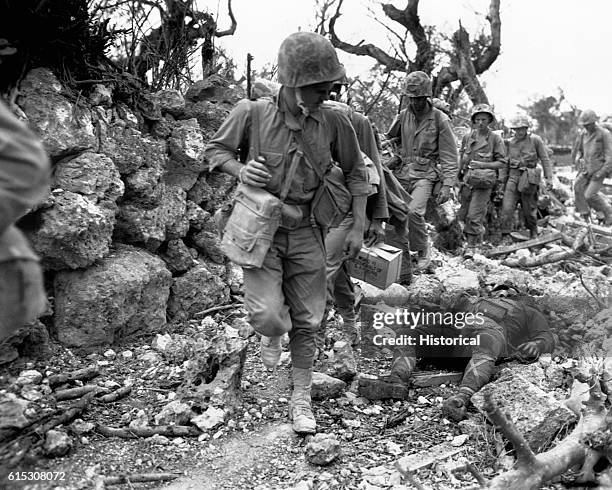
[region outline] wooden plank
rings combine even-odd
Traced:
[[[417,387],[425,387],[438,386],[442,384],[450,384],[448,383],[458,384],[461,380],[463,376],[463,372],[437,372],[433,373],[415,373],[411,382],[412,386]]]
[[[487,255],[487,257],[493,257],[497,256],[511,253],[515,252],[519,250],[543,245],[557,241],[562,239],[562,232],[553,232],[534,239],[532,239],[519,243],[513,245],[492,250]]]
[[[600,226],[599,225],[591,224],[591,228],[593,232],[593,233],[600,234],[605,236],[612,237],[612,227]],[[575,224],[581,227],[588,227],[587,223],[583,222],[577,222],[573,224]]]

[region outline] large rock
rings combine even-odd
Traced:
[[[452,293],[466,291],[477,291],[480,286],[478,276],[475,272],[468,269],[458,264],[446,264],[435,269],[435,276],[442,284],[447,292]]]
[[[30,128],[41,137],[45,148],[52,158],[56,158],[90,149],[98,150],[98,140],[93,124],[91,111],[81,104],[74,104],[61,95],[62,87],[59,81],[47,68],[35,68],[28,73],[20,85],[20,95],[17,102],[27,116]]]
[[[115,217],[113,212],[107,208],[101,207],[82,195],[69,191],[58,189],[53,192],[50,200],[51,206],[38,211],[38,227],[28,234],[35,249],[42,258],[44,267],[49,270],[75,269],[87,267],[108,254],[115,222]]]
[[[162,113],[168,113],[175,117],[181,116],[185,108],[185,100],[183,96],[179,91],[171,89],[167,89],[165,90],[161,90],[155,93],[156,98]]]
[[[125,199],[130,203],[145,209],[151,209],[156,207],[161,203],[163,196],[164,186],[161,182],[165,169],[161,160],[150,161],[150,166],[140,168],[125,177]]]
[[[314,400],[323,400],[341,397],[347,386],[345,382],[341,380],[320,372],[313,372],[312,379],[312,384],[311,395]]]
[[[502,411],[509,416],[517,428],[525,437],[533,451],[537,453],[542,452],[560,430],[576,421],[576,415],[550,393],[544,391],[519,374],[508,372],[506,375],[487,385],[473,396],[471,402],[484,414],[484,395],[489,393]]]
[[[246,95],[241,89],[230,86],[228,80],[218,75],[214,74],[203,80],[196,81],[193,85],[190,86],[185,95],[185,99],[190,102],[197,102],[206,100],[221,103],[225,103],[233,105]]]
[[[171,289],[171,295],[168,305],[168,313],[169,317],[175,320],[184,320],[192,318],[197,313],[214,306],[226,303],[229,299],[229,289],[221,279],[218,274],[213,273],[207,265],[201,264],[191,269],[182,276],[175,279]]]
[[[0,365],[11,362],[19,357],[19,355],[35,359],[44,359],[51,356],[51,351],[49,343],[49,334],[45,325],[37,319],[32,323],[22,326],[14,332],[7,338],[3,339],[0,343]]]
[[[91,152],[85,152],[75,158],[58,163],[54,171],[54,180],[53,187],[80,194],[94,203],[107,208],[114,212],[117,208],[116,200],[124,194],[124,186],[119,173],[111,159],[104,155]]]
[[[390,306],[403,306],[409,304],[410,292],[406,287],[396,283],[392,284],[387,288],[383,290],[362,281],[356,281],[364,293],[362,304],[373,304],[384,303]]]
[[[149,209],[130,202],[121,205],[117,216],[116,235],[119,240],[129,243],[143,244],[149,249],[154,251],[163,242],[170,239],[182,238],[188,233],[189,223],[186,214],[186,192],[178,187],[163,185],[161,202],[159,206]]]
[[[121,120],[107,126],[103,124],[101,137],[102,142],[100,151],[112,159],[122,176],[128,175],[143,167],[148,168],[157,168],[165,166],[167,158],[165,142],[152,139],[142,135],[140,131],[130,126]]]
[[[166,306],[172,281],[170,273],[161,259],[143,250],[121,245],[117,250],[94,266],[84,270],[57,273],[54,281],[55,299],[54,322],[58,338],[64,344],[77,347],[91,347],[110,344],[122,337],[141,331],[157,330],[166,324]]]
[[[194,262],[197,263],[194,259],[189,248],[184,243],[181,239],[175,239],[168,242],[166,250],[161,256],[166,263],[167,267],[173,274],[180,273],[184,273],[195,265]]]

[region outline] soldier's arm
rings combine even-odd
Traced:
[[[47,191],[50,178],[50,164],[49,159],[38,137],[11,113],[6,105],[0,102],[0,235],[29,209],[35,204],[42,199]]]
[[[534,139],[534,144],[536,152],[542,166],[544,174],[545,179],[550,182],[553,175],[552,168],[549,156],[548,151],[542,139],[537,135],[531,135]]]
[[[458,154],[454,134],[449,120],[447,116],[441,114],[440,119],[438,142],[438,148],[441,168],[443,176],[442,184],[448,186],[453,186],[457,180],[458,168]]]
[[[604,135],[603,138],[603,151],[605,160],[603,166],[601,170],[602,177],[612,174],[612,134],[606,129],[604,127],[602,131]]]
[[[386,197],[386,189],[385,178],[383,173],[380,155],[374,131],[368,118],[362,115],[357,134],[361,149],[365,154],[369,156],[373,163],[379,176],[379,182],[376,194],[368,198],[368,207],[371,211],[370,219],[385,220],[389,219],[388,205]]]
[[[525,342],[536,342],[540,353],[553,352],[555,347],[555,338],[549,327],[548,322],[544,314],[535,308],[527,306],[526,325],[528,336]]]
[[[210,171],[217,169],[234,176],[238,178],[240,170],[243,168],[243,164],[238,161],[240,150],[248,148],[248,136],[250,129],[250,101],[245,99],[239,102],[233,109],[205,148],[205,156],[210,163]]]

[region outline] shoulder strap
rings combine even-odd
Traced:
[[[314,156],[309,145],[305,141],[301,130],[292,130],[293,133],[299,146],[302,150],[308,162],[315,172],[319,178],[322,183],[324,179],[323,171],[321,168],[320,164]]]

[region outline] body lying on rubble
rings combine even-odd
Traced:
[[[411,340],[395,346],[390,375],[374,378],[361,378],[359,389],[360,395],[370,399],[396,398],[400,392],[405,392],[418,358],[425,360],[430,364],[465,368],[459,392],[443,402],[443,414],[456,422],[465,418],[470,397],[490,381],[497,361],[503,359],[518,358],[522,360],[534,360],[544,353],[554,351],[555,339],[549,328],[547,320],[541,311],[520,301],[504,298],[488,298],[472,297],[464,293],[454,300],[450,310],[455,314],[461,312],[467,320],[467,313],[472,313],[473,320],[458,328],[458,322],[454,325],[424,325],[395,327],[396,339],[400,336]]]

